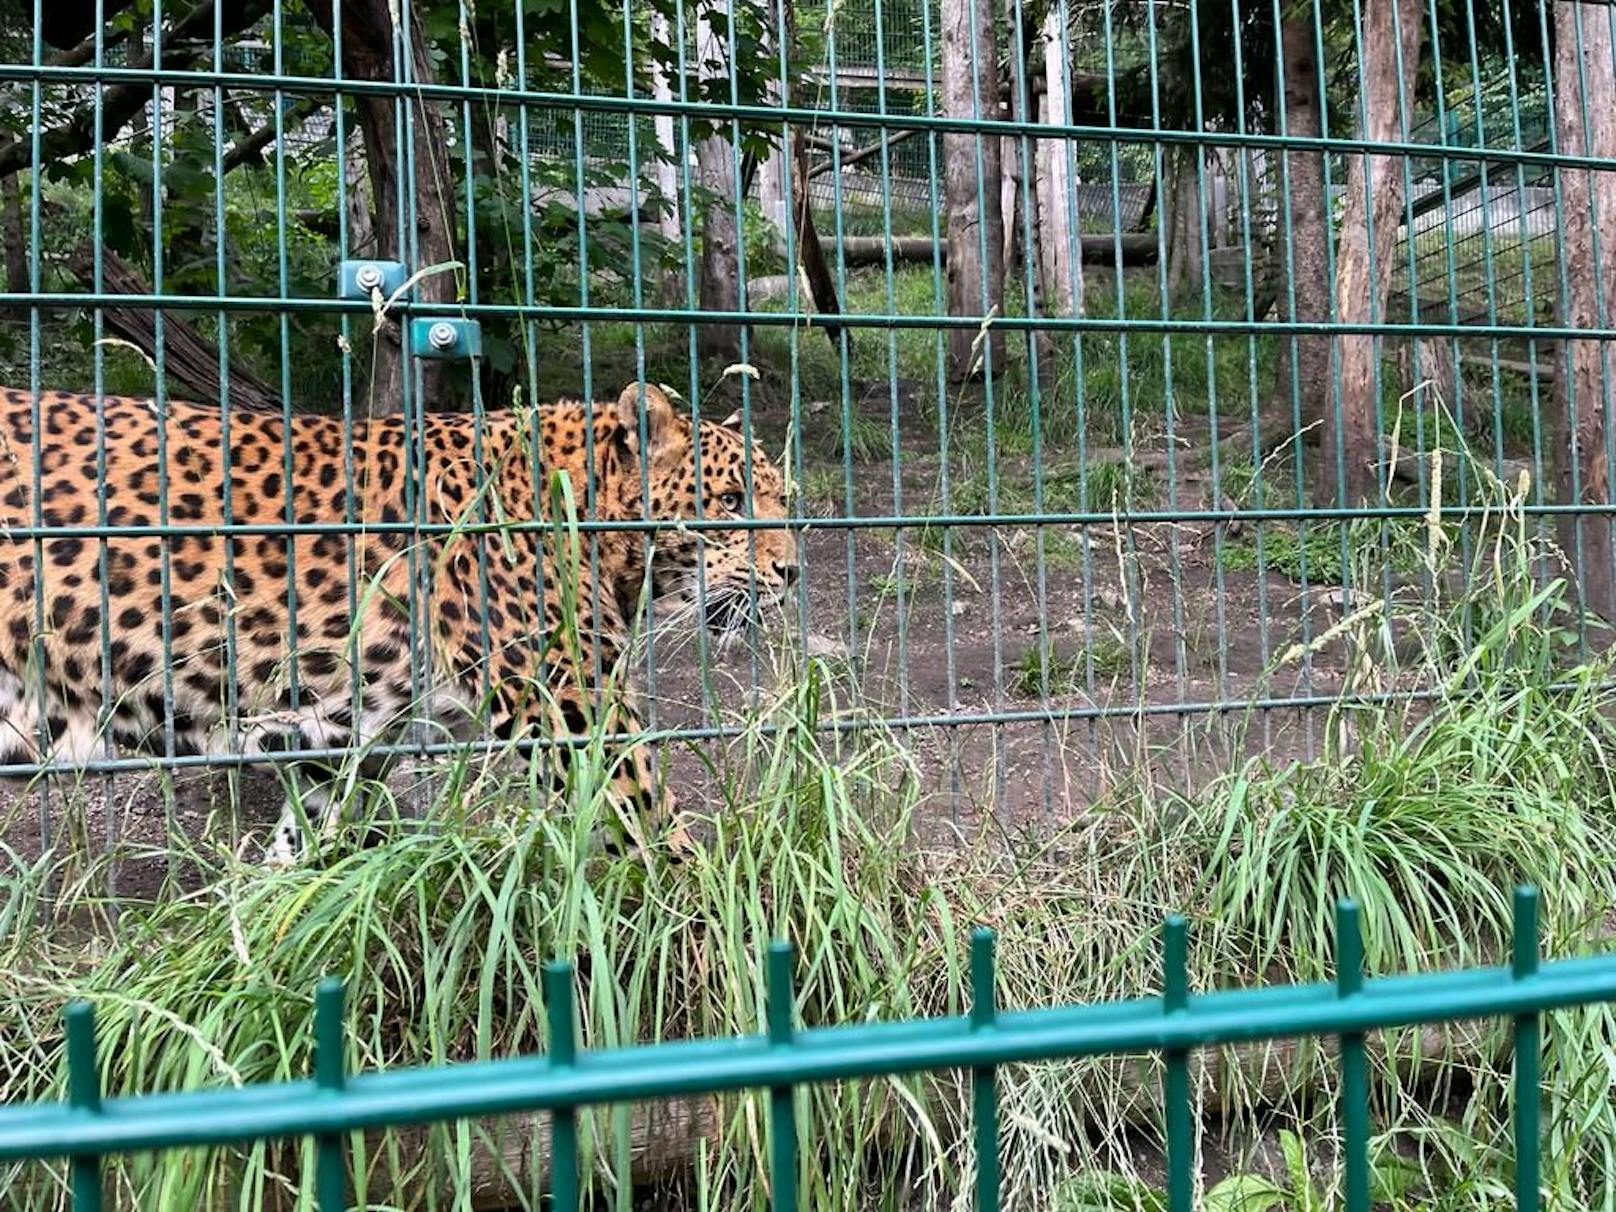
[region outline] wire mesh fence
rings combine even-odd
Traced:
[[[7,520],[9,773],[55,765],[112,774],[163,769],[340,762],[342,754],[440,756],[468,742],[435,705],[449,694],[485,749],[550,747],[567,728],[517,702],[501,644],[519,642],[542,668],[556,621],[538,617],[565,577],[547,475],[572,460],[590,693],[615,661],[644,696],[633,724],[670,741],[720,738],[792,660],[835,664],[879,717],[910,735],[955,814],[986,807],[1019,819],[1082,803],[1116,751],[1317,752],[1322,711],[1342,701],[1418,701],[1417,678],[1364,657],[1378,635],[1405,652],[1426,619],[1476,626],[1464,589],[1483,568],[1497,516],[1520,517],[1534,576],[1567,581],[1576,652],[1591,650],[1610,597],[1606,282],[1614,147],[1602,120],[1610,12],[1600,5],[1384,7],[1289,14],[1258,4],[1059,3],[1004,13],[968,3],[492,6],[283,3],[101,3],[72,18],[33,4],[0,40],[8,267],[1,349],[18,486]],[[588,400],[574,433],[521,437],[523,410],[562,399]],[[661,421],[646,383],[689,437],[688,473],[653,459]],[[644,491],[602,479],[619,435],[638,464]],[[537,457],[526,485],[489,461]]]

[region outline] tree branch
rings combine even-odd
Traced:
[[[57,52],[46,58],[46,67],[74,67],[86,65],[95,59],[96,36],[92,33],[73,46]],[[102,37],[103,52],[126,41],[126,36],[118,31]]]
[[[808,174],[812,177],[818,177],[839,168],[845,170],[919,133],[919,128],[911,128],[883,137],[879,142],[841,156],[839,166],[834,160],[824,161],[812,168]]]
[[[168,70],[183,70],[193,65],[213,42],[215,2],[221,5],[220,31],[224,37],[235,35],[250,27],[270,10],[272,0],[204,0],[170,28],[164,38],[164,67]],[[81,107],[66,124],[44,133],[41,139],[41,163],[63,159],[86,152],[95,144],[96,110],[92,104]],[[110,141],[151,100],[151,85],[143,82],[134,82],[100,89],[102,141]],[[19,139],[0,143],[0,177],[32,167],[31,142]],[[149,70],[153,63],[150,49],[127,66],[136,70]],[[185,50],[186,43],[195,43],[195,49]]]
[[[164,317],[164,363],[166,371],[186,387],[198,403],[220,402],[220,366],[227,363],[216,344],[206,339],[189,324],[171,314]],[[156,355],[155,313],[149,308],[108,303],[100,308],[106,324],[116,335],[139,348],[148,358]],[[234,361],[228,364],[227,379],[231,404],[247,408],[278,409],[280,396]],[[101,251],[101,285],[112,294],[151,294],[151,285],[134,269],[104,247]],[[94,246],[88,241],[80,244],[68,260],[68,269],[88,288],[95,288]]]
[[[272,120],[234,144],[223,160],[222,169],[226,175],[250,160],[262,163],[262,154],[266,148],[275,142],[277,131],[276,123]],[[309,97],[299,101],[285,112],[281,126],[282,130],[288,131],[300,125],[315,114],[326,103],[324,98]]]

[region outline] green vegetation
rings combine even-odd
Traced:
[[[1082,692],[1087,686],[1090,675],[1101,684],[1127,677],[1134,665],[1134,654],[1127,640],[1112,627],[1103,624],[1100,629],[1090,633],[1082,647],[1050,644],[1046,652],[1038,645],[1029,647],[1016,662],[1010,673],[1010,689],[1023,698],[1063,697]]]
[[[584,1039],[589,1044],[756,1030],[762,999],[758,952],[776,934],[799,944],[802,1018],[809,1023],[957,1012],[965,993],[965,930],[978,921],[998,929],[1002,1005],[1026,1005],[1143,995],[1156,988],[1155,929],[1168,909],[1191,910],[1194,988],[1329,976],[1334,955],[1330,905],[1349,891],[1363,904],[1366,958],[1373,971],[1493,962],[1507,955],[1510,885],[1539,883],[1547,952],[1562,956],[1603,944],[1616,891],[1616,696],[1609,657],[1579,662],[1559,631],[1565,586],[1536,577],[1540,553],[1517,509],[1498,511],[1464,597],[1420,606],[1414,656],[1387,647],[1396,617],[1348,631],[1376,681],[1353,689],[1424,689],[1432,701],[1392,708],[1340,704],[1311,761],[1250,760],[1189,789],[1156,781],[1142,763],[1118,767],[1083,812],[1033,840],[1008,842],[996,828],[933,852],[916,838],[927,800],[914,761],[822,664],[777,659],[773,691],[713,750],[696,851],[677,865],[656,854],[610,861],[589,848],[606,772],[599,746],[586,749],[562,798],[548,803],[495,764],[464,760],[443,768],[430,823],[392,823],[369,849],[332,848],[309,866],[274,873],[243,865],[225,842],[170,843],[201,889],[123,905],[114,928],[92,844],[27,861],[10,854],[0,884],[0,1018],[8,1098],[61,1095],[61,1002],[79,994],[97,1002],[109,1090],[160,1089],[299,1075],[310,1065],[310,994],[320,974],[345,975],[351,991],[351,1065],[373,1067],[511,1053],[543,1046],[539,962],[555,954],[579,956]],[[1147,1160],[1159,1143],[1151,1065],[1116,1058],[1018,1066],[1002,1075],[1006,1197],[1013,1208],[1151,1207]],[[1419,1173],[1390,1201],[1398,1208],[1502,1207],[1509,1140],[1500,1024],[1427,1035],[1391,1032],[1371,1049],[1381,1155],[1417,1158]],[[967,1104],[956,1076],[819,1088],[809,1094],[803,1181],[815,1208],[899,1208],[898,1191],[928,1202],[956,1189],[969,1158]],[[1561,1206],[1597,1206],[1616,1194],[1603,1151],[1616,1123],[1601,1071],[1616,1042],[1616,1013],[1600,1006],[1547,1019],[1545,1183]],[[1335,1138],[1329,1055],[1313,1047],[1229,1056],[1194,1089],[1208,1132],[1238,1157],[1278,1126],[1325,1159]],[[224,1183],[238,1207],[263,1208],[305,1159],[299,1146],[192,1152],[181,1166],[132,1157],[110,1167],[132,1207],[194,1206]],[[764,1208],[762,1120],[750,1098],[722,1100],[705,1146],[675,1161],[667,1207]],[[476,1125],[371,1143],[362,1198],[385,1204],[463,1195],[476,1152],[525,1129]],[[627,1188],[626,1113],[590,1114],[584,1140],[601,1207]],[[8,1207],[59,1207],[63,1192],[22,1167],[0,1179]],[[1267,1171],[1256,1153],[1236,1171],[1302,1199],[1302,1170]],[[1339,1198],[1326,1168],[1305,1165],[1321,1208]],[[538,1176],[521,1172],[515,1185],[536,1203]],[[1062,654],[1050,674],[1069,678],[1077,663]]]

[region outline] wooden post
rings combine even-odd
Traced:
[[[1037,140],[1038,232],[1044,313],[1055,316],[1081,315],[1083,303],[1081,253],[1077,236],[1079,224],[1075,206],[1075,148],[1066,137]],[[1065,124],[1070,121],[1071,107],[1068,85],[1069,66],[1061,7],[1051,6],[1040,31],[1044,80],[1037,119],[1044,124]]]
[[[1387,155],[1349,156],[1345,203],[1336,268],[1336,307],[1339,320],[1345,323],[1385,320],[1394,250],[1402,220],[1405,166],[1399,157]],[[1420,0],[1388,0],[1363,7],[1363,58],[1365,138],[1381,143],[1403,139],[1410,122],[1404,107],[1412,105],[1417,64],[1423,40],[1423,15]],[[1381,342],[1370,334],[1351,334],[1339,339],[1340,415],[1326,418],[1328,450],[1340,454],[1345,504],[1352,506],[1376,500],[1378,450],[1375,394]]]
[[[974,132],[944,135],[944,200],[947,208],[948,306],[950,315],[981,316],[1002,305],[1004,269],[1001,188],[1001,148],[999,138]],[[996,14],[993,0],[943,0],[941,7],[942,61],[942,112],[948,116],[980,120],[998,114]],[[950,375],[957,380],[1003,366],[1003,333],[989,327],[985,341],[977,328],[950,329],[948,341]]]

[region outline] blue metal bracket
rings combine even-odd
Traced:
[[[471,320],[445,317],[421,317],[412,319],[410,327],[410,348],[415,357],[444,360],[462,359],[481,356],[480,323]]]
[[[404,287],[409,278],[406,265],[396,261],[346,260],[339,264],[339,298],[370,301],[374,290],[379,290],[384,300],[389,300]],[[408,291],[402,298],[410,297]]]

